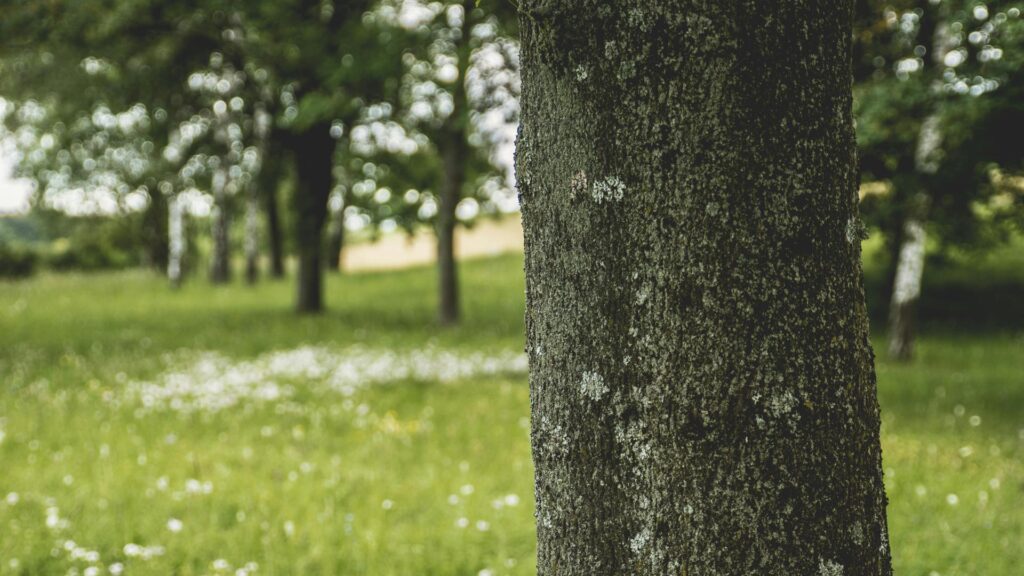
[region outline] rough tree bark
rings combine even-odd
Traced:
[[[440,199],[436,227],[439,282],[439,322],[443,325],[458,324],[460,317],[460,308],[457,263],[455,256],[455,229],[457,225],[456,209],[460,201],[465,180],[466,164],[468,157],[468,127],[469,120],[468,101],[465,84],[466,75],[469,65],[471,47],[469,43],[474,20],[475,0],[464,0],[463,5],[463,17],[460,34],[454,41],[457,55],[457,77],[453,86],[453,109],[441,129],[439,145],[442,158],[443,178],[440,189]]]
[[[328,210],[328,201],[333,181],[333,159],[336,142],[330,134],[331,123],[319,123],[292,137],[291,145],[296,171],[296,187],[294,198],[296,213],[295,234],[298,268],[296,310],[302,313],[315,313],[323,310],[322,284],[322,233]]]
[[[168,279],[172,288],[180,287],[183,275],[183,264],[186,248],[186,238],[184,224],[184,208],[183,203],[179,196],[173,194],[168,201],[168,262],[167,269]]]
[[[210,273],[210,281],[215,284],[229,283],[231,274],[230,265],[230,242],[229,238],[230,224],[229,220],[230,210],[228,204],[229,198],[227,193],[228,171],[227,166],[221,166],[216,169],[212,177],[212,189],[214,200],[214,204],[211,216],[211,230],[213,245]]]
[[[517,167],[526,238],[527,320],[540,575],[742,575],[878,576],[891,574],[881,467],[880,421],[861,274],[855,147],[851,111],[851,0],[609,2],[605,0],[523,0],[521,7],[523,95]]]

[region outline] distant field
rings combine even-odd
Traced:
[[[290,282],[216,288],[195,281],[172,293],[161,279],[143,272],[54,276],[0,286],[0,574],[230,574],[485,575],[534,573],[532,478],[528,437],[529,402],[522,353],[523,284],[521,255],[469,262],[463,270],[466,324],[458,329],[438,330],[433,323],[434,272],[430,269],[331,277],[326,288],[330,312],[316,319],[292,316]],[[933,271],[924,306],[936,319],[926,322],[916,364],[893,366],[880,355],[879,373],[891,531],[897,574],[911,576],[1017,576],[1024,559],[1024,325],[1008,296],[1023,297],[1024,265],[1014,254]],[[961,294],[954,303],[940,300],[947,293]],[[868,286],[882,285],[874,270]]]

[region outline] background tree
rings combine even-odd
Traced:
[[[503,186],[502,179],[493,177],[502,170],[497,164],[496,151],[502,144],[503,128],[518,120],[518,44],[508,38],[515,27],[515,15],[506,3],[465,0],[426,4],[406,0],[382,4],[385,15],[396,26],[411,29],[415,34],[403,58],[405,62],[400,110],[396,111],[396,117],[409,133],[425,135],[431,145],[419,152],[436,154],[439,168],[435,180],[411,183],[417,192],[424,192],[421,214],[433,226],[437,241],[438,289],[438,319],[443,326],[458,323],[460,315],[457,266],[455,255],[455,231],[460,221],[471,221],[480,210],[480,203],[491,203]],[[404,161],[401,155],[391,161]],[[404,169],[406,176],[414,170]]]
[[[772,574],[878,575],[891,574],[879,445],[879,417],[861,278],[856,155],[851,109],[852,1],[768,3],[753,10],[744,2],[705,3],[696,11],[684,3],[528,2],[522,2],[523,114],[517,161],[526,240],[527,321],[537,505],[538,574]]]
[[[949,0],[938,2],[924,0],[884,3],[861,1],[857,28],[858,52],[855,69],[859,80],[856,111],[864,179],[887,184],[887,193],[866,198],[863,206],[868,223],[883,230],[892,257],[892,302],[890,308],[890,354],[897,359],[909,359],[912,353],[914,314],[925,262],[926,230],[931,229],[938,248],[961,247],[972,248],[1008,238],[1006,225],[1021,208],[1019,199],[993,210],[983,208],[997,192],[989,176],[994,165],[1020,166],[1019,154],[1006,154],[1010,135],[1019,129],[1022,104],[1010,95],[1020,92],[1022,26],[1018,2],[991,2],[987,4]]]

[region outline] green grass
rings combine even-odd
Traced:
[[[534,540],[528,430],[529,401],[525,375],[507,372],[452,380],[406,379],[358,388],[349,396],[328,390],[320,377],[282,376],[295,395],[279,401],[207,411],[142,410],[128,391],[136,381],[157,381],[167,371],[188,370],[201,351],[217,351],[227,363],[311,345],[339,354],[389,350],[495,354],[522,349],[523,284],[520,257],[509,256],[468,264],[463,271],[466,323],[444,331],[434,326],[434,272],[426,270],[329,278],[327,294],[330,311],[323,316],[296,318],[291,312],[291,283],[215,288],[197,280],[172,293],[159,278],[142,272],[53,276],[0,286],[0,574],[86,574],[86,568],[124,564],[124,574],[226,574],[255,561],[258,574],[469,574],[533,574]],[[1024,334],[1023,326],[965,330],[938,321],[920,341],[918,361],[908,366],[891,365],[880,354],[879,373],[892,545],[898,575],[1017,575],[1024,558]],[[940,295],[966,274],[942,271],[932,293]],[[163,553],[145,560],[125,545],[162,546]],[[181,521],[180,532],[168,529],[171,519]]]

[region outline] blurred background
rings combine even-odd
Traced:
[[[0,9],[0,574],[534,574],[534,533],[523,313],[522,235],[512,167],[520,90],[517,15],[513,1],[333,0],[8,0]],[[956,0],[861,1],[856,2],[853,67],[863,226],[846,231],[863,239],[865,282],[877,360],[892,546],[898,575],[1018,575],[1024,551],[1024,172],[1024,3]]]

